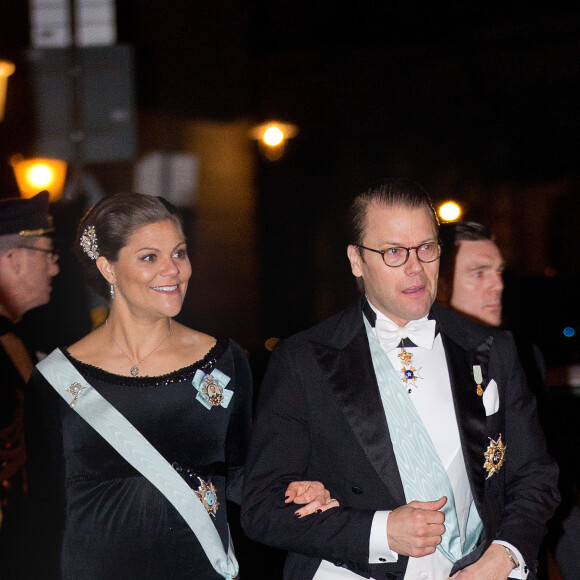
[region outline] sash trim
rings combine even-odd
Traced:
[[[227,555],[220,537],[207,511],[195,493],[157,450],[122,414],[93,388],[59,349],[55,350],[36,366],[59,395],[127,461],[154,485],[177,510],[194,533],[213,567],[224,579],[231,580],[237,576],[239,567],[234,553],[230,535]],[[81,388],[80,393],[78,387],[72,389],[72,393],[67,390],[77,382]]]

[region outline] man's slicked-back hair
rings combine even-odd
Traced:
[[[440,224],[430,198],[426,191],[417,183],[408,179],[396,178],[387,178],[376,183],[362,193],[356,196],[352,202],[347,215],[346,226],[347,244],[363,244],[367,226],[367,210],[369,206],[375,204],[388,207],[393,206],[401,206],[415,209],[425,207],[431,216],[437,232]]]
[[[459,221],[455,222],[445,223],[441,225],[441,236],[445,235],[446,239],[454,243],[461,241],[470,241],[495,240],[491,232],[485,225],[471,221]]]
[[[455,263],[460,241],[483,241],[487,240],[496,242],[491,232],[485,225],[471,221],[459,221],[440,224],[439,236],[442,246],[439,274],[440,278],[447,280],[450,284],[453,279],[455,267]]]

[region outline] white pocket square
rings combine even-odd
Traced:
[[[483,394],[483,402],[487,417],[495,413],[499,410],[499,395],[497,385],[495,380],[491,379],[488,384]]]

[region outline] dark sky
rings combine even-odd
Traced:
[[[356,2],[248,0],[117,0],[119,41],[135,48],[137,113],[214,120],[248,119],[261,122],[273,118],[296,123],[301,128],[282,164],[260,164],[257,172],[263,269],[276,292],[284,288],[288,295],[271,300],[271,312],[280,312],[279,300],[297,303],[296,311],[288,308],[289,324],[307,325],[294,312],[309,320],[313,292],[303,279],[310,279],[332,260],[331,250],[305,268],[301,255],[308,255],[316,239],[341,240],[340,219],[347,197],[387,171],[415,178],[431,191],[441,188],[442,171],[452,192],[476,182],[483,185],[478,191],[497,191],[499,185],[509,184],[518,198],[512,207],[526,204],[526,187],[567,179],[580,184],[578,156],[580,149],[580,5],[491,2]],[[30,102],[21,76],[10,83],[10,114],[0,128],[0,158],[22,148],[23,134],[31,130]],[[20,61],[28,42],[27,2],[0,2],[0,53]],[[14,190],[11,171],[4,161],[0,171],[2,194]],[[565,206],[561,214],[573,236],[578,214]],[[349,273],[342,268],[336,278],[328,275],[330,286],[341,289]],[[484,217],[487,201],[479,193],[475,209]],[[282,262],[279,254],[291,246],[296,251]],[[519,237],[513,242],[519,253],[528,251]],[[568,236],[561,246],[574,249],[575,237]],[[547,219],[528,210],[526,219]]]
[[[147,109],[165,109],[177,114],[226,119],[248,116],[260,121],[274,116],[296,122],[308,130],[333,135],[353,134],[401,143],[422,141],[437,161],[451,157],[484,173],[519,179],[541,179],[575,170],[580,138],[579,88],[580,36],[580,8],[518,6],[502,3],[465,3],[405,2],[253,1],[191,2],[118,0],[120,37],[136,46],[140,106]]]
[[[580,147],[579,76],[580,50],[580,7],[526,3],[396,2],[362,2],[234,0],[117,0],[119,40],[135,47],[138,109],[204,118],[225,119],[248,117],[261,121],[274,116],[295,122],[307,131],[339,138],[379,139],[404,152],[420,142],[435,164],[450,158],[483,174],[526,180],[551,178],[576,171],[576,152]],[[18,58],[28,41],[27,2],[3,2],[0,8],[0,53]]]

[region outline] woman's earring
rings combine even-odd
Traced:
[[[114,300],[115,296],[115,292],[114,285],[112,284],[110,284],[110,295],[112,300]]]

